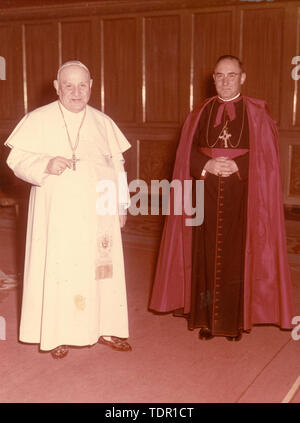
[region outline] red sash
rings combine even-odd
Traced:
[[[221,157],[226,157],[230,159],[234,159],[235,158],[243,155],[249,152],[249,149],[241,149],[221,148],[217,148],[199,147],[199,151],[204,154],[212,158]]]

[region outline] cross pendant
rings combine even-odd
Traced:
[[[80,160],[78,159],[77,159],[75,154],[73,154],[72,157],[72,163],[73,171],[77,170],[76,169],[76,162]]]
[[[226,125],[223,131],[222,130],[222,134],[219,136],[219,140],[220,138],[224,143],[224,147],[227,148],[228,148],[228,142],[227,142],[232,135],[228,132],[227,127],[227,125]]]

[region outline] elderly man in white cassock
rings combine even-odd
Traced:
[[[122,153],[131,146],[116,125],[108,116],[88,105],[92,84],[88,68],[79,61],[70,61],[61,66],[54,84],[58,96],[58,100],[32,111],[23,118],[5,143],[11,150],[7,160],[8,165],[18,177],[32,185],[30,196],[26,244],[25,265],[20,333],[20,341],[40,344],[40,350],[51,352],[54,359],[66,357],[70,346],[87,346],[99,343],[120,351],[131,351],[128,341],[128,319],[123,254],[120,228],[126,223],[126,210],[129,206],[129,195]]]

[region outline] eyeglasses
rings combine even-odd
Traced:
[[[233,82],[240,73],[237,73],[231,72],[226,75],[222,73],[219,73],[215,74],[215,78],[217,82],[222,81],[226,78],[231,82]]]

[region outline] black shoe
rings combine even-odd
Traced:
[[[199,332],[199,338],[202,340],[209,340],[213,338],[214,338],[214,337],[211,332],[208,328],[201,328]]]
[[[242,338],[242,333],[240,333],[236,336],[226,336],[226,339],[229,341],[233,341],[237,342],[241,340]]]

